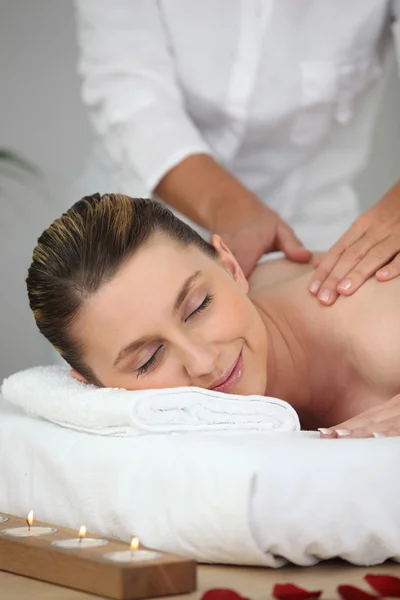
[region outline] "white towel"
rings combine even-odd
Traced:
[[[102,388],[78,382],[71,377],[67,368],[59,366],[48,366],[31,368],[17,373],[4,380],[1,390],[2,396],[9,402],[22,408],[28,415],[41,418],[75,430],[109,436],[129,436],[153,433],[177,433],[227,431],[249,431],[282,432],[298,431],[300,427],[298,416],[289,404],[279,399],[257,396],[239,396],[191,387],[160,390],[132,391],[114,388]]]
[[[0,398],[0,510],[25,517],[32,508],[37,519],[78,529],[84,523],[90,531],[127,540],[136,534],[146,546],[191,557],[200,561],[277,567],[289,560],[300,565],[312,565],[322,559],[339,556],[356,564],[373,565],[392,557],[400,561],[400,438],[320,440],[302,432],[273,435],[261,432],[226,432],[179,435],[148,435],[119,438],[85,434],[30,417]]]

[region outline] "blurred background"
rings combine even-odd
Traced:
[[[73,5],[71,1],[37,0],[0,0],[0,149],[14,150],[36,165],[42,176],[33,176],[0,163],[0,256],[1,264],[0,329],[0,380],[17,370],[35,365],[54,362],[54,353],[37,332],[29,309],[24,282],[32,250],[38,236],[49,223],[78,198],[71,197],[71,188],[81,173],[94,142],[94,137],[83,105],[80,100],[80,83],[77,73],[77,55]],[[386,86],[369,164],[356,183],[363,210],[372,204],[399,178],[400,154],[400,84],[393,53],[389,54],[385,69]],[[100,180],[93,174],[92,188],[84,193],[112,191],[102,189]]]

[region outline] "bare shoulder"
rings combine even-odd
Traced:
[[[339,342],[363,385],[364,393],[374,393],[377,397],[388,399],[400,393],[400,277],[388,282],[379,282],[373,276],[352,296],[339,298],[332,307],[322,307],[315,298],[308,292],[307,285],[313,266],[313,261],[308,264],[297,264],[283,259],[262,263],[255,271],[250,279],[249,297],[261,309],[266,306],[285,312],[291,316],[293,327],[300,327],[299,319],[306,324],[308,329],[312,326],[316,331],[315,335],[321,337],[321,343]]]
[[[313,271],[313,266],[315,261],[323,257],[323,253],[314,253],[310,263],[296,263],[285,258],[273,260],[268,260],[258,265],[252,274],[249,279],[249,295],[257,294],[275,285],[295,279],[305,275]]]

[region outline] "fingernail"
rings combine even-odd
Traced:
[[[317,293],[320,288],[321,284],[321,282],[319,281],[314,281],[309,287],[309,291],[312,293]]]
[[[387,434],[377,432],[373,432],[373,434],[372,434],[374,438],[388,437],[385,435]]]
[[[345,280],[339,284],[338,288],[344,291],[349,290],[352,285],[352,284],[351,280],[347,279]]]
[[[383,277],[387,277],[389,274],[389,270],[387,269],[383,269],[378,271],[378,274]]]
[[[350,430],[346,429],[338,429],[336,430],[335,430],[338,436],[341,437],[347,436],[351,434],[352,432]]]
[[[332,434],[334,433],[333,430],[325,428],[318,428],[318,430],[320,433],[328,435],[328,434]]]
[[[330,298],[330,292],[328,289],[324,289],[319,295],[319,299],[324,302],[328,302]]]

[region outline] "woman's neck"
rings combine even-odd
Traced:
[[[267,293],[262,301],[255,303],[265,326],[268,343],[267,366],[267,382],[266,395],[272,396],[288,401],[296,410],[304,428],[310,428],[324,426],[336,400],[338,391],[336,385],[338,365],[341,361],[340,350],[329,335],[329,317],[326,323],[318,323],[317,315],[311,323],[306,301],[305,306],[301,299],[292,300],[294,296],[283,289],[281,294],[278,288]],[[326,311],[321,317],[325,320],[328,315]],[[320,339],[323,330],[324,340]]]

